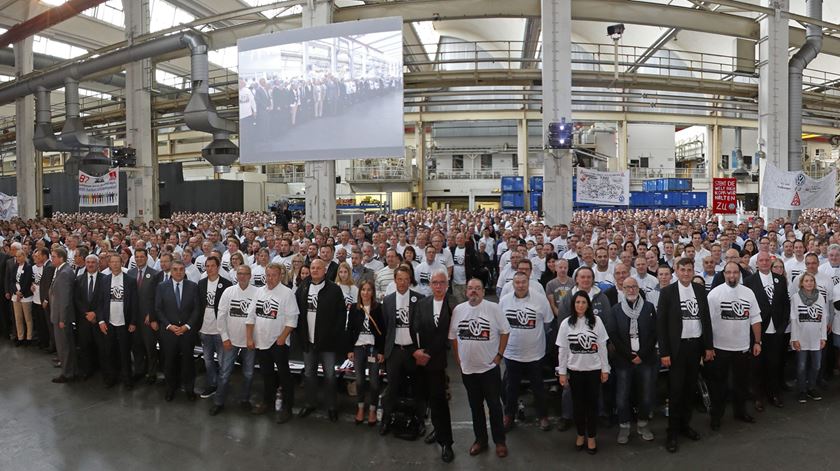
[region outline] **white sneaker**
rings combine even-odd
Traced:
[[[639,420],[637,426],[637,430],[639,435],[643,440],[648,441],[653,441],[655,438],[653,434],[648,427],[648,421]]]
[[[630,432],[630,423],[621,423],[619,431],[618,438],[617,440],[619,444],[627,444],[629,440]]]

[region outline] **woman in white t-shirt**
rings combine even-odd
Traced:
[[[353,282],[351,269],[347,262],[340,262],[337,272],[336,284],[341,288],[348,311],[352,305],[357,301],[359,289]]]
[[[383,352],[385,337],[383,330],[385,326],[385,322],[380,304],[376,302],[374,282],[366,278],[361,284],[358,302],[353,304],[350,309],[347,327],[347,358],[353,362],[356,376],[357,394],[357,409],[355,420],[357,425],[365,420],[365,412],[366,406],[368,413],[367,421],[369,426],[375,426],[377,422],[377,404],[380,388],[379,370],[384,362]],[[341,272],[339,267],[339,278]]]
[[[578,291],[571,297],[572,314],[568,319],[561,322],[556,343],[559,348],[559,357],[558,375],[561,386],[565,387],[568,381],[571,389],[573,405],[573,416],[577,429],[576,447],[581,451],[585,446],[588,453],[594,454],[598,451],[596,441],[600,384],[607,381],[610,370],[607,354],[607,345],[608,335],[600,317],[595,316],[589,296],[585,291]]]
[[[821,351],[825,347],[827,336],[827,325],[829,313],[829,307],[817,289],[816,278],[810,273],[806,272],[800,276],[800,288],[791,298],[791,345],[796,354],[798,399],[799,403],[806,403],[809,398],[816,401],[821,400],[821,396],[816,388],[816,382],[821,363]]]

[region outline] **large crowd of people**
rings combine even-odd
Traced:
[[[339,419],[336,366],[348,360],[355,371],[355,423],[378,426],[382,436],[410,426],[429,443],[438,443],[445,463],[454,459],[446,364],[455,361],[467,393],[475,437],[469,455],[483,453],[492,439],[497,457],[507,457],[506,434],[515,428],[522,406],[520,384],[527,378],[539,429],[552,429],[545,371],[553,371],[561,391],[559,429],[576,428],[576,449],[596,454],[598,426],[604,417],[618,423],[617,443],[655,440],[650,424],[662,404],[667,404],[666,450],[677,452],[680,438],[700,439],[691,421],[698,397],[698,378],[703,378],[710,389],[709,427],[719,431],[730,396],[734,419],[751,424],[766,406],[783,407],[790,388],[797,402],[819,401],[827,379],[837,374],[840,322],[831,322],[840,303],[840,223],[836,210],[806,210],[797,223],[749,216],[733,221],[720,219],[705,210],[578,211],[568,224],[546,226],[535,212],[455,211],[371,213],[349,228],[323,227],[268,213],[177,214],[166,220],[122,224],[117,216],[101,214],[59,214],[50,219],[0,221],[0,277],[7,301],[0,303],[0,331],[17,345],[56,354],[54,383],[71,383],[99,375],[107,388],[155,384],[163,372],[166,402],[183,389],[188,400],[212,397],[211,416],[224,412],[235,366],[240,364],[243,379],[236,403],[256,415],[272,411],[278,424],[291,421],[296,400],[289,356],[293,349],[303,352],[304,393],[296,415],[305,418],[323,404],[331,421]],[[201,390],[196,390],[195,346],[200,345],[206,372]],[[264,384],[258,402],[250,399],[256,364]],[[667,382],[667,394],[657,395],[658,378]],[[426,411],[430,411],[431,432],[423,433]]]

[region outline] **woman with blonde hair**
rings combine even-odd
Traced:
[[[352,305],[355,304],[358,297],[359,290],[353,281],[352,276],[352,270],[347,262],[341,262],[338,267],[335,283],[341,288],[348,311]]]

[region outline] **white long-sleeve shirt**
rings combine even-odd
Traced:
[[[798,294],[791,298],[791,311],[790,315],[791,337],[791,344],[795,341],[799,341],[801,350],[806,351],[816,351],[820,350],[820,340],[827,340],[828,307],[824,301],[821,295],[816,302],[810,306],[806,306],[801,300]]]
[[[593,329],[588,326],[585,318],[577,318],[574,326],[569,325],[569,319],[564,319],[561,323],[558,334],[556,344],[559,348],[558,361],[559,359],[558,373],[564,375],[570,370],[575,371],[598,371],[610,373],[607,348],[608,335],[600,317],[596,316],[596,321]]]
[[[298,323],[299,311],[293,292],[283,284],[279,284],[273,289],[269,289],[267,285],[257,290],[254,301],[248,308],[248,318],[253,321],[255,328],[254,336],[257,350],[265,350],[271,348],[286,327],[296,328]],[[286,345],[290,345],[290,339],[286,338]]]
[[[242,290],[238,283],[224,290],[220,299],[216,322],[222,341],[230,340],[233,345],[240,348],[247,347],[246,325],[254,325],[255,318],[248,319],[248,314],[257,292],[257,288],[249,285],[247,289]]]

